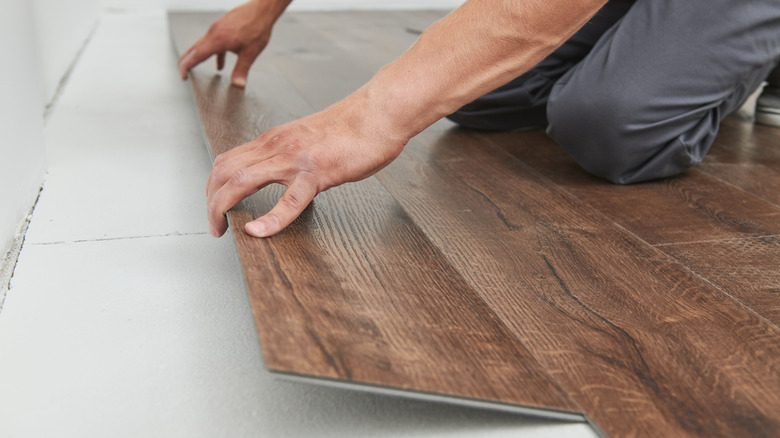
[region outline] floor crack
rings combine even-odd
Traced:
[[[133,236],[110,237],[102,238],[57,241],[47,242],[40,242],[30,243],[30,245],[41,246],[45,246],[67,244],[87,243],[92,242],[116,241],[125,240],[131,240],[148,238],[173,237],[199,235],[205,235],[209,233],[203,231],[201,232],[175,232],[163,234],[157,234]]]

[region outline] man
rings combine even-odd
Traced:
[[[713,141],[722,118],[735,109],[760,85],[780,59],[780,0],[470,0],[424,32],[416,44],[353,94],[321,112],[269,130],[255,140],[217,157],[207,183],[208,213],[211,234],[221,236],[228,227],[224,214],[242,199],[270,183],[282,183],[288,188],[273,210],[246,225],[246,233],[258,237],[272,236],[292,222],[318,193],[336,185],[369,177],[397,157],[409,139],[445,115],[465,126],[483,129],[509,129],[547,127],[548,134],[571,154],[586,171],[623,185],[677,174],[702,160]],[[272,26],[291,0],[253,0],[225,14],[178,60],[182,79],[190,68],[215,54],[221,68],[226,50],[239,54],[231,83],[244,87],[249,68],[270,39]]]

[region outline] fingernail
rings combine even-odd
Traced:
[[[209,233],[214,237],[219,237],[216,232],[216,231],[213,226],[214,225],[209,224]]]
[[[233,84],[236,86],[243,88],[246,86],[246,79],[244,78],[238,77],[240,78],[236,78],[233,80]]]
[[[253,222],[246,225],[246,231],[251,235],[258,237],[265,237],[266,225],[261,222],[257,223]]]

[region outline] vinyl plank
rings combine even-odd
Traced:
[[[758,263],[771,274],[778,271],[780,264],[770,262],[780,255],[758,245],[741,247],[738,260],[733,257],[713,256],[712,250],[720,247],[715,241],[724,241],[727,247],[732,240],[763,238],[777,234],[780,218],[776,210],[779,205],[780,172],[778,147],[772,141],[770,128],[757,130],[765,132],[760,136],[751,136],[754,129],[737,120],[727,119],[713,147],[714,157],[683,175],[669,180],[624,187],[614,186],[586,173],[558,146],[541,133],[487,133],[473,134],[483,137],[519,158],[570,192],[637,235],[657,245],[659,249],[759,314],[777,324],[777,308],[780,304],[780,295],[763,292],[773,287],[757,281],[760,277],[732,269],[736,263]],[[701,242],[681,246],[685,242]]]
[[[379,183],[370,179],[360,184],[347,184],[324,193],[283,233],[271,239],[253,239],[241,231],[245,223],[269,210],[280,194],[279,187],[264,190],[244,201],[229,213],[266,364],[272,371],[384,387],[398,387],[423,392],[542,409],[536,413],[577,419],[576,406],[523,346],[432,245]],[[309,109],[285,79],[268,64],[252,71],[246,92],[227,85],[227,77],[216,76],[211,66],[201,66],[190,76],[207,139],[215,155]],[[181,50],[203,29],[203,16],[180,14],[170,16],[174,39]]]
[[[735,118],[727,118],[722,125],[719,135],[709,153],[699,168],[703,171],[723,181],[727,182],[775,205],[780,207],[780,148],[780,129],[758,125]]]
[[[323,13],[297,14],[295,21],[317,31],[317,37],[311,36],[322,44],[316,51],[326,51],[337,61],[348,60],[374,71],[401,53],[417,38],[406,29],[425,28],[445,13],[441,11],[426,15],[397,13],[393,16],[383,12],[358,12],[333,14],[322,20]],[[664,207],[657,215],[645,214],[638,217],[623,218],[622,224],[653,243],[697,239],[692,234],[704,239],[727,238],[737,237],[732,233],[750,232],[754,235],[763,235],[765,231],[760,224],[742,221],[737,217],[729,217],[725,207],[717,204],[707,206],[695,205],[696,211],[690,211],[691,202],[698,203],[710,193],[692,193],[684,187],[668,187],[671,194],[651,189],[660,198],[649,203],[646,210],[655,211],[658,204]],[[698,168],[711,176],[736,186],[764,200],[780,205],[780,175],[775,176],[773,168],[762,163],[770,164],[780,162],[780,148],[776,147],[777,140],[772,128],[760,127],[753,129],[753,124],[743,124],[740,130],[734,125],[740,122],[728,119],[710,155],[729,161],[735,156],[732,145],[739,145],[740,154],[744,157],[738,165],[726,166],[721,162],[707,162]],[[593,182],[598,180],[588,176],[578,169],[577,165],[556,146],[555,162],[547,163],[546,173],[560,182],[565,178],[575,176],[574,187],[585,181]],[[610,210],[626,211],[624,203],[617,205],[603,200],[603,194],[589,199],[594,206],[606,212]],[[770,225],[780,221],[774,219],[774,212],[759,202],[754,202],[758,217],[769,213]],[[700,176],[690,185],[703,187],[712,186],[716,192],[724,186]],[[680,221],[671,228],[665,223],[654,227],[651,222],[656,215],[665,222],[668,217],[678,217]],[[732,188],[725,193],[733,196],[720,203],[729,205],[742,194]],[[665,205],[681,199],[687,204],[685,214],[679,214],[680,205]],[[525,142],[538,150],[539,144],[551,141],[546,138],[540,141]],[[331,47],[335,45],[352,56],[338,55]],[[633,197],[646,199],[647,193],[643,190],[629,189],[640,192]],[[601,183],[610,192],[615,190],[611,184]],[[561,165],[569,168],[569,172],[560,173]],[[539,157],[547,160],[551,157],[546,153]],[[768,232],[775,232],[777,227],[770,227]],[[416,20],[416,24],[409,24],[412,18]],[[524,158],[529,151],[522,150]],[[763,131],[758,135],[753,131]],[[627,199],[627,203],[636,199]],[[552,148],[541,148],[546,151]]]
[[[780,234],[780,206],[745,191],[697,168],[691,169],[679,176],[635,185],[617,186],[586,174],[570,157],[559,154],[550,155],[537,153],[540,148],[558,148],[558,146],[536,144],[530,141],[519,141],[517,135],[481,133],[504,149],[541,172],[553,181],[633,233],[653,245],[680,242],[704,241]],[[548,139],[541,143],[553,142]]]
[[[283,15],[275,29],[275,39],[266,50],[265,61],[277,66],[316,110],[321,110],[346,96],[370,79],[384,65],[402,54],[420,36],[414,31],[410,33],[407,29],[424,29],[444,15],[444,11],[422,11],[411,14],[412,19],[404,25],[402,12],[347,12],[333,13],[302,13]],[[439,120],[429,130],[447,130],[454,124],[446,120]],[[309,71],[317,71],[320,78],[328,78],[328,87],[323,87],[321,81],[312,81]],[[305,63],[307,69],[300,69],[301,63]],[[376,40],[385,42],[378,46]]]
[[[778,128],[759,125],[736,118],[727,117],[723,122],[717,138],[707,156],[705,161],[715,161],[723,163],[762,163],[774,165],[780,164],[780,144],[777,140]]]
[[[728,211],[731,205],[740,205],[744,208],[746,199],[740,191],[731,187],[726,192],[731,198],[706,204],[708,193],[687,193],[687,185],[701,192],[701,187],[713,186],[713,191],[720,192],[724,185],[702,176],[696,181],[670,190],[678,193],[677,198],[692,198],[697,208],[704,211],[688,211],[691,207],[684,202],[674,202],[664,191],[649,189],[655,199],[660,199],[664,209],[656,212],[657,203],[645,204],[647,190],[642,190],[632,198],[623,200],[626,189],[609,184],[587,174],[558,146],[540,132],[527,133],[490,134],[494,137],[501,138],[511,150],[523,151],[518,155],[558,182],[572,187],[580,192],[598,192],[603,197],[611,197],[622,203],[615,207],[611,201],[591,204],[597,208],[605,204],[613,208],[600,210],[607,213],[615,209],[622,214],[636,211],[636,216],[621,223],[646,238],[649,230],[637,230],[636,224],[652,224],[654,218],[665,221],[650,232],[664,235],[652,240],[658,242],[724,237],[735,238],[737,233],[747,231],[757,236],[772,231],[774,210],[769,206],[769,230],[758,227],[750,216],[747,220],[740,219],[740,210]],[[323,14],[301,14],[296,16],[296,23],[316,29],[319,33],[310,37],[324,43],[317,50],[328,52],[335,62],[360,64],[370,69],[377,68],[408,45],[408,41],[397,44],[389,50],[376,49],[369,50],[372,41],[392,33],[386,27],[398,29],[406,28],[402,17],[397,17],[397,22],[386,19],[380,24],[374,17],[386,17],[383,13],[358,12],[333,14],[322,20]],[[727,120],[724,129],[713,148],[722,161],[729,161],[735,155],[727,145],[740,145],[741,164],[746,166],[743,175],[755,185],[760,184],[765,194],[778,196],[772,188],[772,178],[754,178],[755,171],[764,168],[769,174],[774,170],[746,163],[759,158],[765,161],[771,160],[773,151],[778,151],[777,147],[772,148],[771,132],[752,137],[753,129],[737,131],[731,120]],[[324,105],[332,98],[315,89],[306,89]],[[768,206],[760,200],[753,199],[753,204],[765,210]],[[755,309],[763,315],[766,311],[762,306]],[[385,40],[402,40],[385,36]],[[679,218],[673,227],[669,222]],[[742,289],[733,294],[739,298]],[[640,207],[627,208],[631,203]],[[328,46],[336,45],[339,51]]]
[[[370,70],[375,71],[400,55],[416,41],[421,33],[436,21],[444,17],[447,11],[421,11],[411,14],[407,11],[345,11],[328,15],[327,19],[322,19],[323,13],[302,13],[294,15],[297,22],[316,31],[327,44],[338,47],[357,56],[352,57],[352,61],[357,61]]]
[[[237,242],[267,366],[275,371],[341,379],[357,382],[532,406],[566,409],[574,407],[524,348],[405,215],[392,198],[373,180],[363,184],[342,186],[323,195],[298,224],[276,239],[258,240],[238,232]],[[230,220],[237,229],[269,206],[275,197],[256,197],[235,211]]]
[[[776,361],[778,330],[693,275],[658,250],[629,235],[557,188],[531,169],[498,153],[490,153],[490,144],[479,144],[471,137],[454,134],[433,139],[423,136],[412,141],[403,155],[379,175],[383,183],[463,275],[558,380],[595,423],[611,436],[748,436],[777,430],[780,399],[763,387],[768,381],[777,382],[778,369],[764,361]],[[734,326],[746,330],[734,335]]]
[[[744,431],[742,417],[752,415],[752,408],[762,412],[755,430],[775,430],[777,420],[771,413],[778,402],[768,393],[761,395],[764,404],[739,412],[729,403],[712,406],[708,400],[728,398],[736,389],[750,393],[734,404],[740,405],[763,391],[760,382],[777,374],[771,367],[758,372],[760,360],[730,375],[725,384],[716,389],[696,375],[707,366],[721,372],[731,368],[730,357],[717,348],[701,351],[701,341],[687,332],[698,333],[715,321],[694,319],[684,311],[706,315],[708,306],[718,308],[730,318],[750,320],[756,343],[744,353],[761,356],[767,339],[776,336],[775,328],[706,284],[662,253],[614,226],[605,228],[603,217],[592,218],[588,225],[567,223],[572,216],[582,218],[594,214],[589,207],[548,189],[549,181],[527,183],[529,168],[497,172],[511,157],[501,156],[477,170],[479,158],[492,148],[490,144],[474,144],[478,136],[456,135],[423,135],[412,141],[403,156],[376,176],[460,272],[547,367],[600,427],[611,434],[713,434]],[[317,64],[306,62],[306,69],[288,58],[272,60],[315,107],[322,107],[339,98],[333,87],[321,87],[301,71],[370,68],[376,55],[361,56],[362,43],[329,44],[322,20],[317,25],[288,31],[319,41]],[[692,309],[681,306],[662,306],[680,292],[691,294],[703,306]],[[566,155],[537,147],[536,156],[561,160]],[[627,321],[629,329],[621,327],[622,316],[636,312],[650,319]],[[668,396],[685,387],[692,398],[681,402]],[[514,222],[525,212],[543,212],[526,223]],[[682,370],[677,362],[681,358],[696,357]],[[480,189],[463,185],[465,180],[480,182]],[[668,332],[668,324],[679,326],[680,335]],[[446,139],[462,138],[463,149]],[[558,271],[569,270],[570,279],[562,280]],[[742,345],[743,339],[730,339],[731,347]],[[617,304],[602,294],[621,296]],[[624,364],[623,372],[613,366],[616,360]],[[333,75],[329,83],[348,79]],[[612,306],[609,320],[604,306]],[[289,53],[282,45],[277,54]],[[310,21],[297,20],[302,27]],[[728,320],[714,325],[728,326]],[[612,368],[607,379],[603,371]],[[561,307],[568,317],[560,317]],[[744,376],[754,372],[764,376]]]
[[[620,198],[624,192],[585,174],[537,132],[490,137],[457,129],[445,132],[430,130],[412,140],[399,159],[371,179],[325,192],[284,234],[259,241],[235,232],[267,364],[277,371],[562,410],[582,410],[609,436],[775,436],[780,430],[780,349],[778,328],[679,263],[619,221],[623,200],[613,200],[618,218],[584,198],[581,193]],[[330,13],[315,21],[292,14],[277,26],[276,40],[253,70],[246,93],[234,89],[208,69],[199,67],[191,77],[207,136],[216,152],[253,137],[266,127],[331,104],[367,79],[379,57],[362,60],[356,57],[370,39],[370,31],[339,45],[325,44],[337,31],[327,20],[344,15]],[[272,205],[280,191],[271,189],[250,198],[230,214],[235,229]],[[734,220],[705,212],[698,224],[715,237],[745,235]],[[668,190],[680,192],[714,210],[720,205],[695,185],[717,179],[700,171],[699,179]],[[755,223],[754,232],[771,229],[772,204],[756,197],[748,207],[769,213]],[[202,33],[213,16],[196,32],[194,20],[174,16],[174,30]],[[669,232],[652,225],[646,233],[662,243]],[[516,147],[518,137],[528,143],[522,155]],[[693,226],[686,235],[698,235]]]
[[[780,236],[739,239],[709,242],[669,245],[662,248],[665,253],[670,254],[703,278],[720,288],[775,324],[780,327]]]

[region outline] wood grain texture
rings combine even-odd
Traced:
[[[517,142],[510,136],[493,136],[482,134],[493,138],[503,148],[542,172],[553,181],[647,242],[654,245],[671,243],[703,241],[780,234],[780,206],[724,181],[697,168],[692,169],[679,176],[647,183],[618,187],[588,175],[580,169],[570,157],[558,154],[548,156],[534,151],[528,154],[528,149],[538,149],[540,145],[527,142]],[[562,166],[566,171],[560,172]]]
[[[780,190],[780,140],[776,129],[756,126],[736,119],[727,119],[712,149],[712,153],[701,166],[675,178],[633,186],[616,187],[587,174],[559,147],[541,133],[518,136],[505,133],[484,133],[476,134],[519,158],[595,209],[681,262],[706,280],[723,287],[723,291],[778,326],[777,309],[780,304],[780,296],[762,292],[777,287],[767,276],[747,275],[732,269],[735,264],[756,263],[770,275],[780,271],[779,253],[768,251],[753,254],[743,251],[733,253],[719,252],[716,257],[710,251],[722,247],[712,242],[762,238],[778,234],[776,230],[780,223],[780,196],[776,190]],[[731,273],[727,282],[725,273]]]
[[[738,187],[758,197],[780,206],[780,142],[776,128],[752,124],[735,118],[730,118],[725,120],[720,134],[701,166],[701,170],[723,181]]]
[[[747,131],[742,124],[727,125],[704,166],[675,179],[628,187],[610,185],[588,175],[541,132],[485,134],[456,129],[443,120],[411,141],[399,159],[371,179],[324,192],[285,233],[263,241],[246,237],[242,224],[268,210],[280,195],[280,187],[263,189],[229,213],[266,362],[275,371],[558,410],[581,410],[609,436],[777,436],[780,431],[780,333],[777,325],[780,209],[771,189],[777,185],[777,155],[758,146],[778,138],[777,130]],[[228,75],[219,76],[210,65],[198,67],[190,77],[206,136],[214,154],[247,141],[269,127],[318,110],[345,96],[412,43],[417,33],[444,14],[440,12],[341,12],[288,14],[280,20],[272,42],[253,68],[246,92],[228,86]],[[175,44],[182,50],[206,30],[215,15],[177,14],[170,17]],[[769,180],[757,185],[747,175],[760,165]]]
[[[776,325],[780,327],[780,236],[773,236],[687,244],[671,245],[661,248],[665,252],[675,257],[694,272],[753,309]]]
[[[266,364],[272,370],[312,376],[344,379],[358,383],[405,388],[447,395],[563,411],[577,410],[576,406],[526,349],[430,243],[392,197],[374,180],[351,184],[326,191],[285,232],[273,239],[254,239],[240,231],[247,222],[269,210],[281,194],[279,187],[253,195],[228,214],[244,272]],[[287,80],[269,66],[258,65],[248,78],[253,87],[244,93],[203,65],[191,78],[205,133],[214,155],[255,137],[272,125],[286,122],[310,110]],[[173,36],[179,47],[186,47],[215,17],[183,14],[171,17]]]
[[[765,348],[771,348],[770,358],[780,353],[766,342],[778,335],[775,328],[695,277],[664,254],[627,233],[550,184],[536,172],[511,158],[490,152],[490,145],[477,143],[472,137],[455,134],[434,139],[419,138],[379,178],[481,295],[597,424],[611,435],[656,435],[660,423],[670,435],[694,434],[730,436],[743,429],[746,420],[762,410],[765,424],[756,423],[757,429],[777,430],[774,395],[762,386],[780,370],[763,362]],[[719,375],[719,386],[701,376],[703,369]],[[751,365],[734,369],[734,357],[750,358]],[[752,397],[760,393],[768,404],[762,408],[752,404]],[[747,330],[738,337],[732,336],[735,323]],[[705,348],[716,340],[719,348]],[[626,414],[633,419],[629,425],[624,422]],[[711,403],[730,398],[732,403]],[[475,266],[475,260],[490,260]]]

